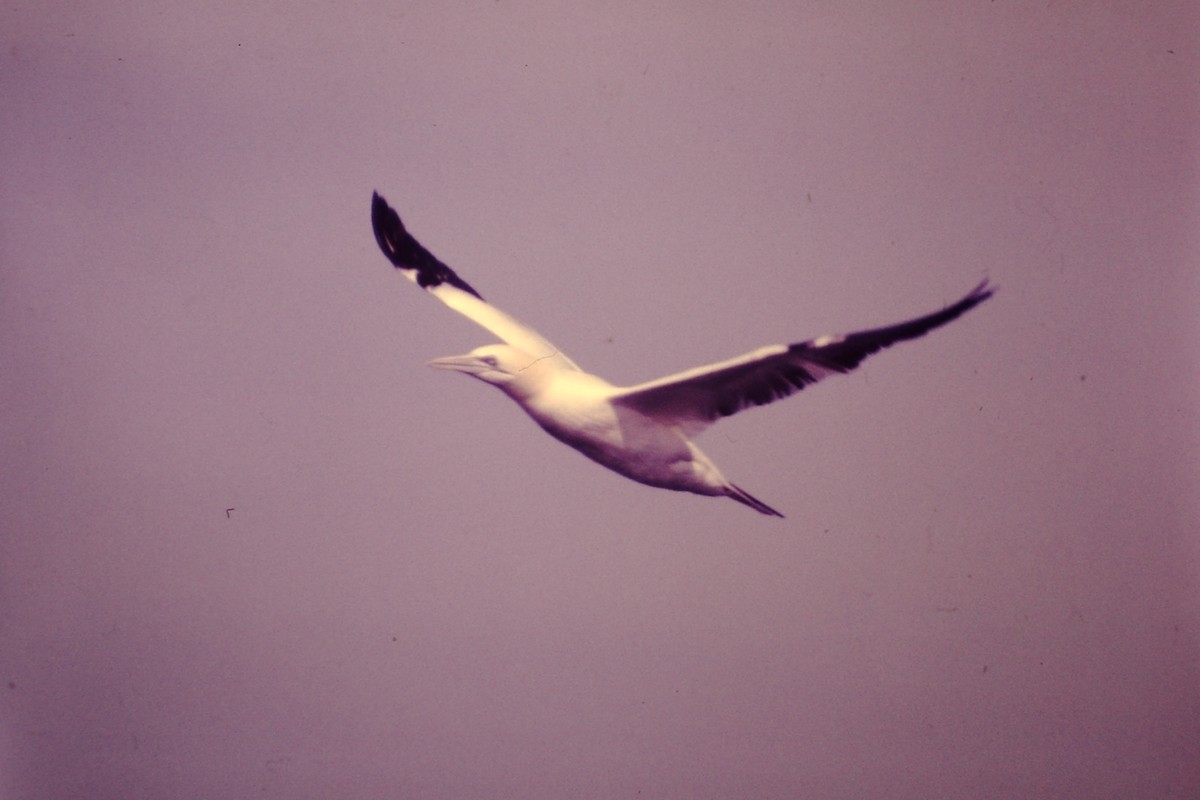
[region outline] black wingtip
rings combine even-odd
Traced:
[[[831,369],[847,372],[855,368],[867,357],[898,342],[917,338],[960,317],[991,297],[995,290],[986,278],[961,299],[939,311],[894,325],[855,333],[839,337],[827,337],[826,341],[818,340],[791,345],[792,352],[802,352],[809,358]]]
[[[427,289],[447,283],[482,299],[480,295],[451,269],[426,250],[406,229],[398,214],[378,192],[374,190],[372,200],[372,227],[378,246],[391,263],[398,269],[414,272],[418,285]]]
[[[993,296],[995,288],[990,285],[989,279],[985,278],[971,290],[971,291],[960,300],[941,311],[926,317],[933,323],[926,329],[931,330],[956,319]]]
[[[381,250],[393,265],[400,267],[407,267],[412,266],[404,262],[398,249],[408,235],[399,216],[378,192],[373,192],[371,217],[373,230],[377,243]]]
[[[992,286],[989,278],[984,278],[981,282],[974,287],[960,302],[970,302],[971,304],[967,309],[971,308],[988,299],[993,296],[998,287]]]

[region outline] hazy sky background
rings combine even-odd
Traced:
[[[0,13],[0,448],[0,792],[4,797],[809,798],[1186,798],[1200,793],[1200,242],[1197,5],[1186,3],[611,3],[585,8],[546,3],[8,3]],[[776,521],[731,502],[648,489],[606,471],[547,437],[494,389],[423,365],[492,340],[391,270],[368,225],[371,190],[383,192],[422,241],[494,303],[536,326],[586,369],[628,384],[769,345],[892,322],[941,307],[987,275],[1001,288],[995,298],[944,330],[874,357],[858,372],[714,427],[700,443],[730,478],[789,516]]]

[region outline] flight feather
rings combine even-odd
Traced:
[[[374,193],[372,201],[372,226],[378,246],[396,269],[447,305],[509,344],[522,350],[537,359],[545,359],[562,369],[576,371],[580,369],[550,342],[531,328],[483,300],[482,296],[453,270],[418,242],[407,230],[396,211],[378,193]]]
[[[829,376],[851,371],[868,356],[897,342],[916,338],[957,318],[992,295],[985,280],[959,301],[939,311],[894,325],[838,336],[827,336],[796,344],[765,347],[736,358],[683,372],[631,387],[611,399],[614,404],[627,407],[670,424],[678,425],[688,435],[696,434],[720,418],[754,406],[764,405],[789,396]]]

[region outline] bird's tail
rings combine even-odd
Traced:
[[[729,483],[726,487],[727,495],[733,499],[750,507],[759,512],[766,515],[784,518],[784,515],[751,495],[735,485]]]

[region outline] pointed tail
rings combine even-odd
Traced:
[[[729,483],[726,488],[727,490],[727,496],[763,514],[780,518],[784,518],[784,515],[751,495],[735,485]]]

